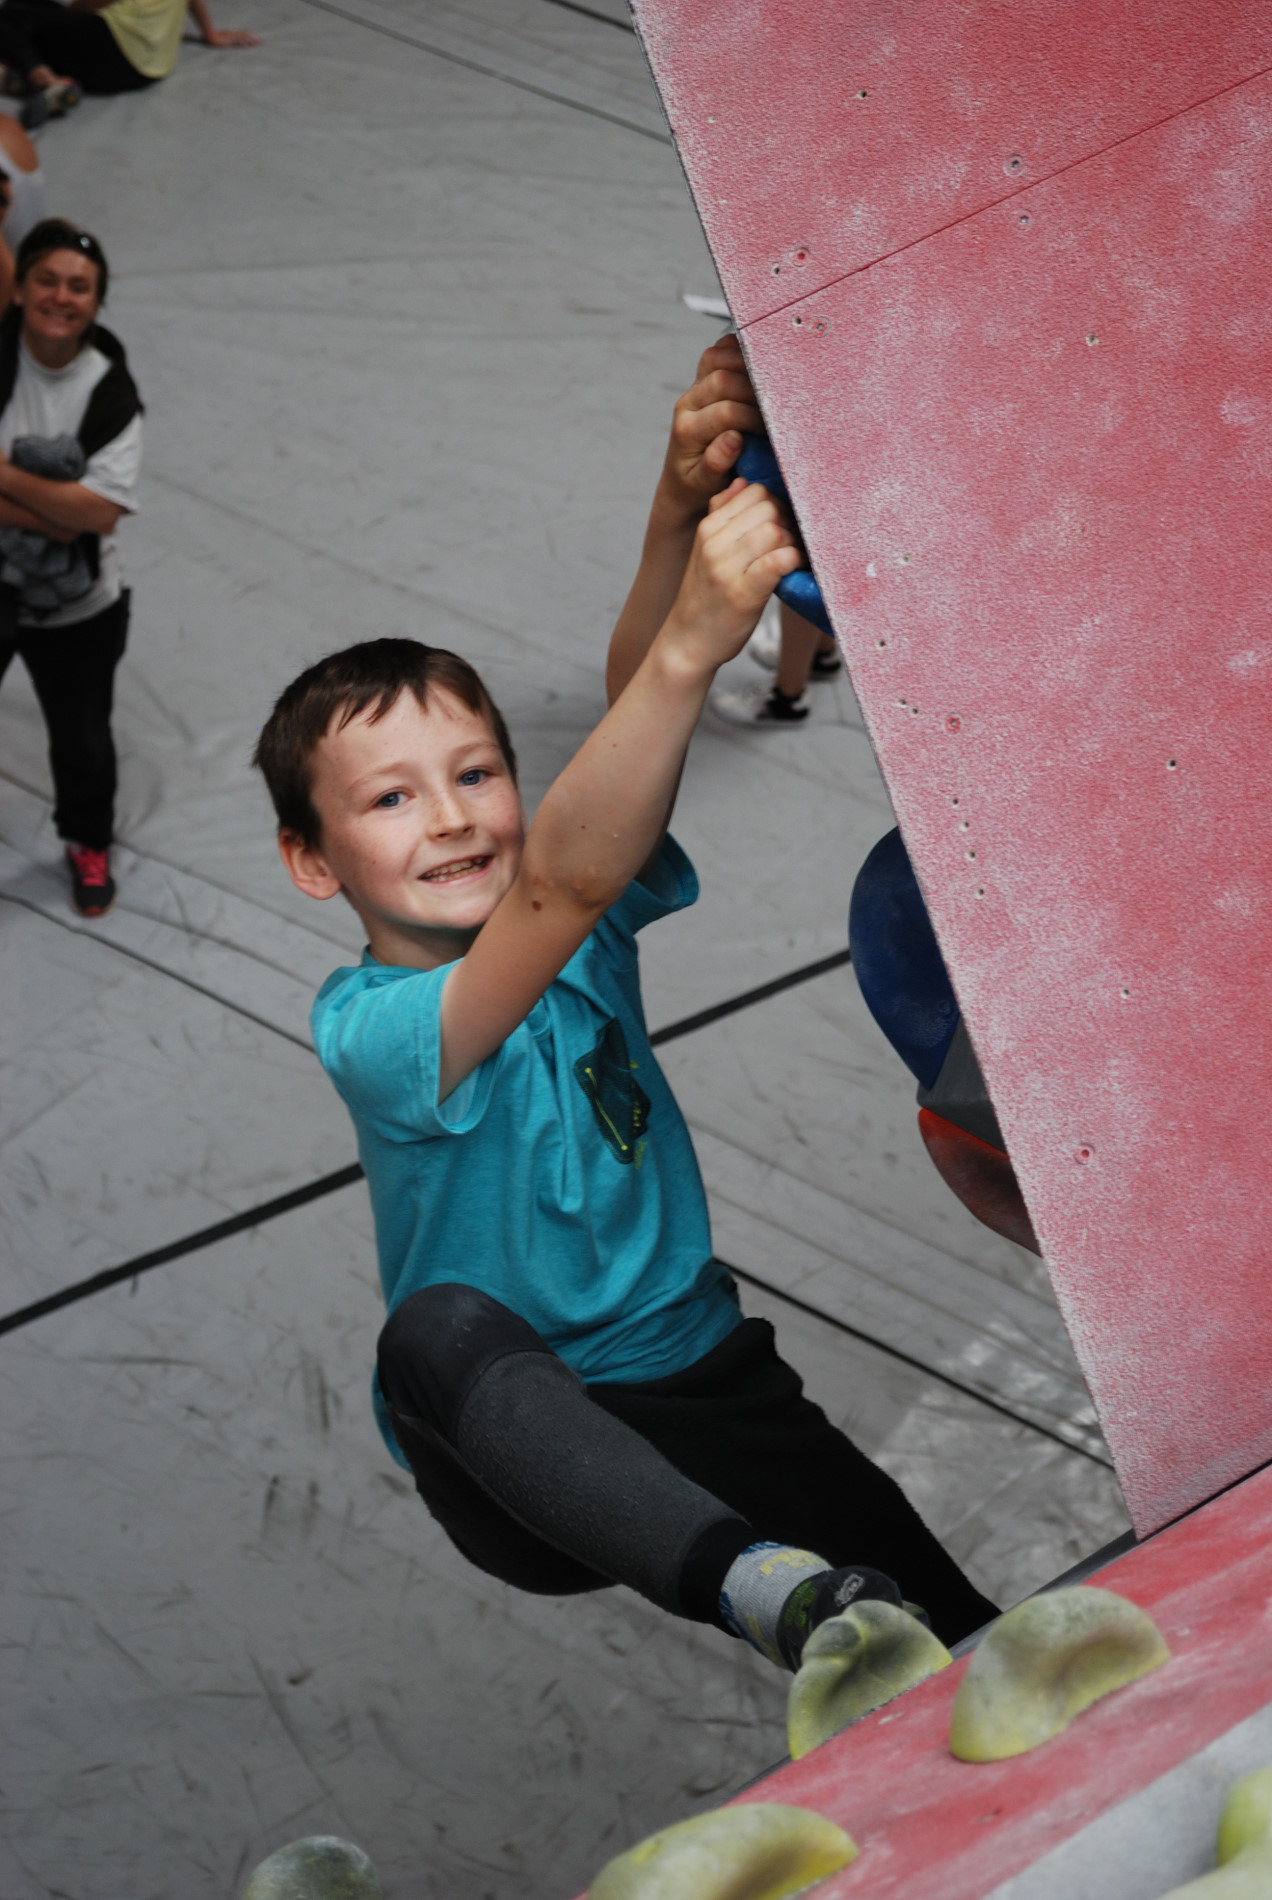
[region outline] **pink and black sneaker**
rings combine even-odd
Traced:
[[[72,899],[74,907],[83,917],[98,917],[109,911],[115,901],[116,887],[110,872],[109,851],[67,844],[66,857],[72,880]]]

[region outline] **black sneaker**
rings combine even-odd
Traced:
[[[716,716],[731,724],[753,727],[779,727],[799,724],[808,717],[810,708],[806,693],[794,698],[784,695],[776,685],[762,686],[732,690],[717,690],[711,694],[709,703]]]
[[[898,1586],[888,1576],[870,1567],[853,1565],[832,1569],[806,1579],[794,1588],[783,1607],[777,1635],[778,1646],[788,1669],[798,1671],[804,1646],[815,1628],[860,1601],[870,1599],[887,1602],[899,1608],[907,1607]]]
[[[116,886],[110,872],[108,851],[67,844],[66,857],[72,880],[72,902],[79,914],[86,917],[98,917],[109,911],[116,898]]]

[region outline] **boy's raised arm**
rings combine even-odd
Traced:
[[[676,403],[664,464],[655,492],[638,571],[610,640],[606,679],[609,703],[613,705],[638,668],[670,611],[683,578],[697,528],[712,497],[725,488],[741,448],[743,432],[763,433],[764,426],[737,338],[728,334],[702,354],[693,386]]]
[[[442,1100],[515,1029],[645,862],[661,834],[689,741],[717,669],[741,650],[777,580],[800,564],[800,553],[780,510],[765,488],[736,481],[712,499],[695,533],[671,609],[637,662],[620,696],[547,793],[531,828],[516,881],[446,981],[441,1006],[441,1095]]]

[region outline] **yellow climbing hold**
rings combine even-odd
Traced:
[[[1272,1893],[1272,1767],[1264,1767],[1241,1778],[1230,1789],[1218,1824],[1217,1869],[1174,1890],[1165,1900],[1268,1900]]]
[[[240,1896],[240,1900],[384,1900],[384,1891],[371,1862],[359,1848],[337,1837],[321,1836],[297,1840],[276,1851],[252,1872]]]
[[[1226,1798],[1218,1829],[1217,1860],[1222,1865],[1252,1846],[1272,1840],[1272,1766],[1266,1766],[1242,1777],[1232,1785]]]
[[[849,1836],[825,1817],[806,1809],[785,1805],[756,1803],[721,1809],[667,1827],[608,1863],[591,1886],[588,1900],[783,1900],[849,1864],[859,1852]]]
[[[1272,1844],[1262,1841],[1246,1849],[1229,1862],[1171,1892],[1163,1900],[1272,1900]]]
[[[963,1761],[996,1761],[1034,1749],[1063,1731],[1074,1717],[1097,1700],[1154,1669],[1169,1659],[1168,1648],[1151,1618],[1137,1606],[1111,1592],[1087,1585],[1048,1592],[1016,1606],[991,1626],[973,1655],[954,1702],[949,1747]]]
[[[927,1628],[906,1611],[885,1602],[866,1600],[821,1623],[808,1639],[788,1697],[788,1743],[792,1759],[799,1759],[840,1730],[950,1664],[950,1653]]]

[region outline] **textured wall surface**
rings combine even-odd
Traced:
[[[1272,884],[1272,810],[1264,793],[1272,558],[1266,535],[1272,90],[1272,8],[1043,3],[1024,6],[797,8],[769,0],[720,18],[685,0],[638,0],[636,16],[747,349],[779,454],[1137,1529],[1152,1529],[1272,1457],[1272,1318],[1266,1292],[1272,1198],[1260,1113],[1272,1056],[1267,937]]]

